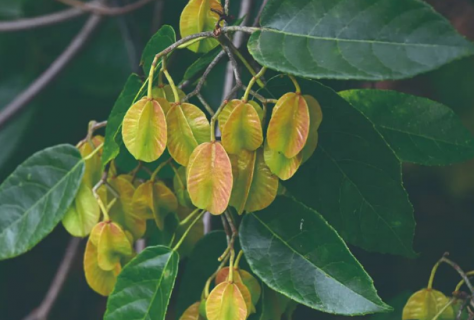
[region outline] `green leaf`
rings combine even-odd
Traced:
[[[438,14],[426,3],[415,0],[270,0],[265,9],[261,19],[262,30],[254,33],[248,42],[249,51],[258,62],[266,66],[279,71],[309,78],[320,78],[376,80],[408,78],[437,68],[454,60],[474,53],[474,45],[457,33],[447,20]]]
[[[191,79],[204,70],[219,54],[222,50],[222,49],[223,48],[219,47],[214,49],[200,57],[189,66],[185,73],[183,77],[183,81],[185,81]]]
[[[70,145],[59,145],[39,152],[33,155],[17,168],[0,186],[0,260],[15,257],[29,250],[50,233],[62,218],[71,204],[79,187],[84,170],[84,163],[78,150]]]
[[[227,246],[226,237],[224,231],[214,231],[209,233],[197,243],[186,265],[184,273],[178,289],[178,296],[176,310],[177,318],[181,316],[188,307],[194,303],[201,300],[201,294],[207,280],[217,269],[220,263],[217,259],[223,253]]]
[[[178,270],[179,257],[177,252],[163,246],[157,246],[155,247],[148,247],[129,263],[127,264],[119,275],[114,290],[108,300],[107,305],[107,310],[103,320],[124,320],[137,319],[164,320]]]
[[[342,239],[320,214],[290,198],[280,196],[270,207],[260,212],[246,215],[240,227],[240,240],[247,260],[254,273],[258,276],[271,288],[302,304],[321,311],[345,315],[357,315],[390,311],[390,307],[384,304],[377,295],[372,280],[364,270],[360,264],[352,255]]]
[[[300,81],[304,94],[310,94],[319,101],[323,110],[324,119],[319,130],[319,145],[313,155],[298,171],[293,178],[283,183],[289,192],[306,205],[321,213],[346,241],[370,251],[413,256],[412,244],[415,225],[412,206],[403,187],[401,177],[401,164],[391,149],[376,130],[370,121],[332,90],[315,82],[307,81]]]
[[[120,145],[123,144],[121,133],[121,128],[123,119],[130,106],[132,105],[134,99],[142,85],[140,78],[135,74],[129,75],[129,77],[123,89],[115,103],[107,122],[105,140],[103,150],[102,161],[103,167],[109,162],[117,157],[120,151]]]
[[[428,99],[400,93],[395,91],[375,90],[348,90],[339,94],[366,116],[374,123],[376,128],[390,145],[401,161],[417,163],[427,165],[445,165],[470,159],[474,157],[474,140],[472,134],[464,127],[456,114],[449,108],[439,103]]]
[[[172,26],[167,25],[163,25],[152,37],[148,42],[145,47],[142,54],[141,61],[145,74],[148,75],[153,61],[156,54],[158,54],[169,46],[176,42],[176,34]]]

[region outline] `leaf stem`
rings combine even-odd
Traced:
[[[169,73],[167,67],[167,57],[165,56],[163,56],[162,61],[162,70],[168,82],[172,89],[174,95],[175,101],[176,102],[178,103],[180,100],[179,93],[173,79]]]
[[[215,277],[217,276],[218,272],[222,269],[229,259],[230,256],[228,254],[223,261],[221,263],[215,272],[210,276],[206,282],[203,292],[204,297],[206,300],[209,295],[209,292],[210,284]]]
[[[455,300],[455,298],[451,298],[449,302],[442,308],[440,310],[436,315],[436,316],[431,319],[433,320],[437,320],[441,315],[448,307],[452,305]]]
[[[184,241],[186,237],[195,224],[200,220],[205,212],[205,210],[202,210],[201,212],[189,226],[181,238],[175,246],[174,245],[173,251],[177,251]]]
[[[432,289],[435,276],[438,269],[441,263],[441,260],[437,262],[432,269],[428,284],[427,289]]]
[[[158,166],[152,174],[150,179],[151,181],[155,181],[156,177],[161,170],[162,169],[171,162],[172,158],[170,158],[165,161],[159,164]]]
[[[255,75],[252,78],[249,83],[249,84],[246,89],[244,95],[242,99],[245,104],[248,100],[249,95],[252,88],[255,83],[256,82],[264,75],[267,70],[267,68],[266,67],[262,67],[260,71]]]
[[[240,60],[254,78],[257,74],[257,73],[254,69],[241,53],[227,37],[228,41],[227,46],[228,44],[228,46],[234,54]],[[260,80],[260,77],[257,77],[257,83],[261,88],[265,88],[265,84]]]
[[[456,287],[454,292],[458,292],[462,286],[465,282],[464,278],[463,280],[460,281]],[[474,276],[474,271],[468,271],[470,272],[466,272],[466,276],[469,277],[470,277]]]
[[[293,83],[295,87],[295,92],[298,94],[302,93],[301,92],[301,88],[295,77],[292,75],[288,75],[288,76]]]
[[[192,220],[192,218],[202,209],[197,208],[192,212],[184,219],[179,223],[179,226],[183,226],[187,224],[188,222]]]
[[[234,264],[235,268],[239,268],[239,264],[241,259],[243,255],[243,250],[240,250],[238,254]]]
[[[88,161],[89,160],[94,156],[101,150],[104,145],[104,143],[102,143],[94,149],[90,154],[83,158],[84,161]]]

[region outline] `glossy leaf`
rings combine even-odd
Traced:
[[[263,138],[262,125],[258,114],[253,106],[247,103],[241,103],[233,109],[224,125],[222,133],[222,143],[227,152],[231,154],[238,154],[243,150],[254,151],[263,144]]]
[[[180,29],[181,37],[183,38],[190,35],[206,31],[213,31],[219,19],[219,15],[211,10],[212,9],[222,12],[223,10],[222,6],[219,0],[190,0],[182,12],[180,19]],[[218,45],[218,40],[211,38],[201,40],[187,47],[189,49],[194,52],[205,53],[213,49]]]
[[[200,145],[195,149],[190,159],[187,174],[187,184],[190,197],[194,205],[200,209],[204,209],[216,215],[224,212],[228,205],[231,194],[233,182],[232,169],[230,160],[225,150],[219,142],[209,142]]]
[[[385,312],[391,310],[378,297],[372,281],[359,263],[352,255],[343,241],[332,227],[328,225],[321,215],[315,211],[287,197],[278,197],[270,207],[258,213],[253,213],[245,216],[240,228],[240,239],[247,260],[253,272],[271,288],[302,304],[321,311],[346,315],[356,315],[379,312]]]
[[[128,79],[123,89],[115,103],[107,122],[104,148],[103,146],[102,165],[104,166],[118,156],[122,142],[121,131],[120,131],[123,119],[127,111],[131,105],[141,86],[142,82],[137,74],[132,74]]]
[[[266,286],[263,286],[262,293],[262,302],[261,311],[258,320],[271,320],[278,319],[276,320],[292,319],[284,317],[284,315],[293,302],[285,296],[271,289]]]
[[[50,233],[61,220],[74,199],[79,188],[84,170],[84,163],[77,149],[70,145],[59,145],[54,147],[48,148],[33,155],[24,162],[0,185],[0,239],[0,260],[15,257],[29,250]]]
[[[322,111],[318,101],[313,97],[305,94],[304,98],[308,105],[310,117],[310,127],[307,141],[302,151],[302,163],[306,162],[312,155],[316,149],[318,144],[319,137],[318,130],[322,121],[323,117]]]
[[[107,310],[103,320],[119,320],[142,319],[164,320],[178,270],[179,257],[176,252],[166,247],[160,246],[148,247],[128,264],[123,269],[119,276],[114,290],[108,300],[107,305]]]
[[[403,310],[402,320],[431,320],[448,304],[450,299],[446,297],[443,293],[433,289],[423,289],[412,295],[409,299]],[[455,319],[455,315],[452,306],[450,306],[437,318],[440,320],[450,320]]]
[[[174,103],[176,99],[175,98],[174,93],[171,86],[169,85],[166,85],[162,86],[158,86],[153,88],[152,91],[152,95],[153,99],[162,98],[166,100],[171,103]],[[179,88],[177,88],[179,98],[181,99],[185,97],[187,95]],[[168,112],[170,107],[172,107],[170,105],[166,105],[163,109],[165,116]]]
[[[123,120],[122,131],[123,140],[127,148],[130,152],[137,160],[141,160],[147,162],[152,162],[158,159],[163,153],[166,147],[167,141],[167,126],[165,116],[161,104],[169,103],[163,99],[159,100],[151,100],[144,98],[130,107]]]
[[[207,300],[206,307],[206,313],[208,320],[246,320],[248,313],[246,303],[240,290],[236,283],[224,282],[215,287],[211,292]]]
[[[108,296],[112,291],[116,283],[117,277],[121,270],[120,264],[116,265],[114,269],[110,271],[106,271],[100,268],[98,264],[98,251],[96,246],[92,243],[91,239],[88,240],[84,256],[84,268],[86,280],[89,286],[96,292],[104,296]]]
[[[437,13],[427,4],[421,1],[411,0],[392,1],[388,0],[270,0],[266,6],[261,19],[262,31],[255,32],[251,37],[248,44],[250,53],[261,64],[279,71],[309,78],[320,78],[376,80],[408,78],[437,68],[449,62],[474,53],[474,45],[457,33],[447,20]]]
[[[210,126],[205,114],[196,106],[188,103],[181,104],[172,106],[166,116],[166,118],[168,125],[168,150],[175,161],[184,166],[188,165],[189,158],[194,150],[199,144],[210,141]]]
[[[187,309],[186,310],[184,314],[178,319],[181,320],[204,320],[200,315],[199,310],[201,302],[196,302]]]
[[[142,54],[140,63],[143,65],[144,73],[148,75],[153,61],[155,57],[155,55],[166,49],[169,46],[176,42],[176,35],[174,30],[172,26],[167,25],[163,25],[151,38],[146,45],[144,49]]]
[[[225,233],[222,231],[212,231],[203,237],[197,244],[187,262],[178,290],[178,294],[176,312],[177,316],[182,315],[188,306],[200,300],[202,291],[207,280],[216,270],[220,263],[218,259],[227,246]]]
[[[300,81],[304,92],[318,98],[325,116],[319,131],[319,145],[314,155],[301,167],[293,178],[285,182],[285,188],[298,200],[321,213],[346,241],[370,251],[414,256],[412,245],[415,224],[413,214],[413,210],[402,184],[400,163],[390,148],[368,120],[332,90],[317,83]]]
[[[267,139],[268,145],[272,150],[280,152],[287,158],[292,158],[298,155],[305,145],[308,137],[310,125],[310,118],[309,109],[306,101],[299,93],[287,93],[280,98],[274,108],[272,114],[267,131]]]
[[[427,165],[445,165],[470,159],[474,157],[474,139],[471,133],[465,128],[456,114],[449,108],[437,102],[424,98],[405,94],[393,91],[377,90],[351,90],[340,93],[342,97],[348,101],[366,116],[375,124],[376,128],[390,145],[400,160]]]
[[[299,154],[292,158],[288,158],[282,153],[278,151],[272,150],[269,146],[266,139],[264,146],[264,157],[265,163],[271,171],[271,172],[277,176],[282,180],[287,180],[291,178],[296,173],[300,166],[302,162],[302,153]]]

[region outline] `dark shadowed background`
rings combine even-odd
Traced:
[[[165,0],[163,13],[159,11],[155,1],[132,14],[105,19],[81,52],[55,80],[0,132],[0,180],[4,179],[17,165],[38,150],[60,143],[76,143],[85,136],[89,120],[101,121],[106,119],[126,79],[131,72],[141,72],[138,63],[144,45],[161,24],[171,24],[178,31],[179,16],[187,0]],[[417,224],[414,249],[419,253],[419,258],[412,260],[400,257],[369,253],[356,248],[351,248],[373,279],[381,297],[398,308],[408,294],[426,286],[431,268],[444,252],[450,252],[450,257],[468,271],[474,268],[474,161],[446,167],[423,167],[409,164],[404,167],[405,186],[415,209]],[[53,62],[83,25],[87,18],[83,16],[73,20],[49,27],[17,32],[0,33],[0,110]],[[70,237],[61,225],[30,252],[14,259],[0,262],[0,320],[20,320],[41,303],[61,260]],[[337,90],[364,87],[388,88],[428,97],[452,108],[463,120],[464,124],[474,133],[474,58],[457,61],[437,71],[409,80],[383,83],[333,82],[327,83]],[[75,259],[73,268],[49,319],[58,320],[101,319],[107,301],[93,292],[87,285],[83,274],[81,249]],[[447,17],[462,34],[474,41],[474,2],[466,0],[429,0],[441,14]],[[0,20],[9,20],[37,16],[66,8],[53,0],[0,0]],[[214,107],[220,103],[226,64],[221,64],[207,82],[204,94]],[[448,294],[453,290],[459,278],[454,271],[443,266],[436,280],[436,286]],[[193,59],[193,53],[182,51],[171,62],[170,70],[178,81]],[[344,319],[340,317],[321,314],[300,306],[293,319]],[[376,316],[371,319],[401,319],[399,307],[397,314]],[[238,15],[239,1],[233,0],[232,13]],[[126,5],[129,0],[113,0],[114,5]]]

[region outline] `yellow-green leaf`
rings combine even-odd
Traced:
[[[62,220],[63,225],[70,234],[76,237],[84,237],[88,235],[100,219],[100,209],[97,201],[92,192],[92,188],[83,183],[80,186],[75,199],[71,206],[66,213]]]
[[[264,159],[266,164],[273,174],[277,176],[282,180],[287,180],[291,178],[295,174],[302,162],[302,155],[301,153],[292,158],[287,158],[282,152],[276,151],[271,149],[265,140],[264,149]]]
[[[207,300],[206,307],[206,313],[208,320],[244,320],[248,317],[248,312],[245,300],[237,284],[228,282],[223,282],[215,287],[210,294]]]
[[[194,150],[199,144],[210,141],[210,125],[204,113],[197,106],[187,103],[172,106],[167,114],[168,134],[168,150],[175,161],[184,166],[188,165],[189,158]]]
[[[128,150],[137,160],[141,160],[147,162],[152,162],[158,159],[165,150],[167,142],[167,126],[165,116],[162,108],[158,100],[152,100],[145,97],[130,107],[124,118],[122,128],[122,134],[124,143]],[[159,101],[164,101],[164,99]]]
[[[322,110],[320,105],[318,101],[313,97],[309,95],[305,95],[304,98],[306,101],[309,109],[310,121],[310,127],[307,141],[302,151],[302,163],[306,162],[311,156],[317,148],[319,136],[318,134],[318,130],[322,121],[323,117]]]
[[[133,255],[133,250],[130,242],[122,229],[116,224],[109,221],[99,223],[94,229],[93,232],[96,238],[92,240],[97,243],[98,259],[98,264],[100,268],[106,271],[114,270],[120,262],[121,258]],[[98,231],[94,230],[98,229]]]
[[[272,114],[267,131],[267,139],[269,147],[273,150],[282,152],[288,158],[292,158],[299,154],[305,145],[308,137],[310,124],[310,118],[308,106],[306,101],[299,93],[287,93],[280,98],[274,108]]]
[[[88,186],[93,187],[100,179],[102,174],[101,159],[102,154],[102,150],[100,150],[92,157],[85,161],[85,169],[82,181],[82,183]],[[90,142],[88,141],[83,142],[78,148],[80,152],[82,157],[85,158],[90,155],[93,151],[103,143],[104,143],[104,137],[97,135],[92,138]]]
[[[182,12],[180,19],[180,29],[181,37],[185,37],[194,34],[206,31],[213,31],[219,19],[219,15],[211,10],[212,9],[222,12],[223,10],[222,6],[219,0],[190,0]],[[220,43],[215,39],[212,38],[208,39],[204,39],[190,45],[187,48],[194,52],[204,53],[208,52],[214,48]]]
[[[402,320],[431,320],[449,303],[449,299],[442,293],[433,289],[423,289],[412,295],[409,299],[403,310]],[[438,318],[438,320],[451,320],[455,318],[454,312],[452,306],[449,306]]]
[[[224,125],[222,133],[222,143],[227,152],[231,154],[238,154],[243,150],[254,151],[263,144],[263,138],[262,125],[258,114],[254,107],[250,104],[242,102],[233,109]]]
[[[187,184],[190,197],[194,205],[200,209],[204,209],[216,215],[223,213],[227,207],[229,202],[232,189],[233,181],[232,169],[230,160],[223,146],[218,142],[213,141],[199,145],[194,151],[190,159],[187,174]]]
[[[231,114],[235,109],[236,108],[242,104],[244,102],[241,100],[235,99],[230,101],[224,106],[224,107],[218,116],[218,121],[219,129],[222,133],[224,130],[225,125]],[[259,104],[257,102],[253,101],[248,101],[247,103],[254,107],[254,108],[257,113],[261,123],[263,123],[264,114],[263,110]]]
[[[114,269],[110,271],[106,271],[100,268],[98,264],[98,252],[96,247],[89,238],[86,248],[84,256],[84,267],[86,280],[89,286],[96,292],[104,296],[108,296],[113,290],[117,279],[117,277],[121,270],[120,263]]]

